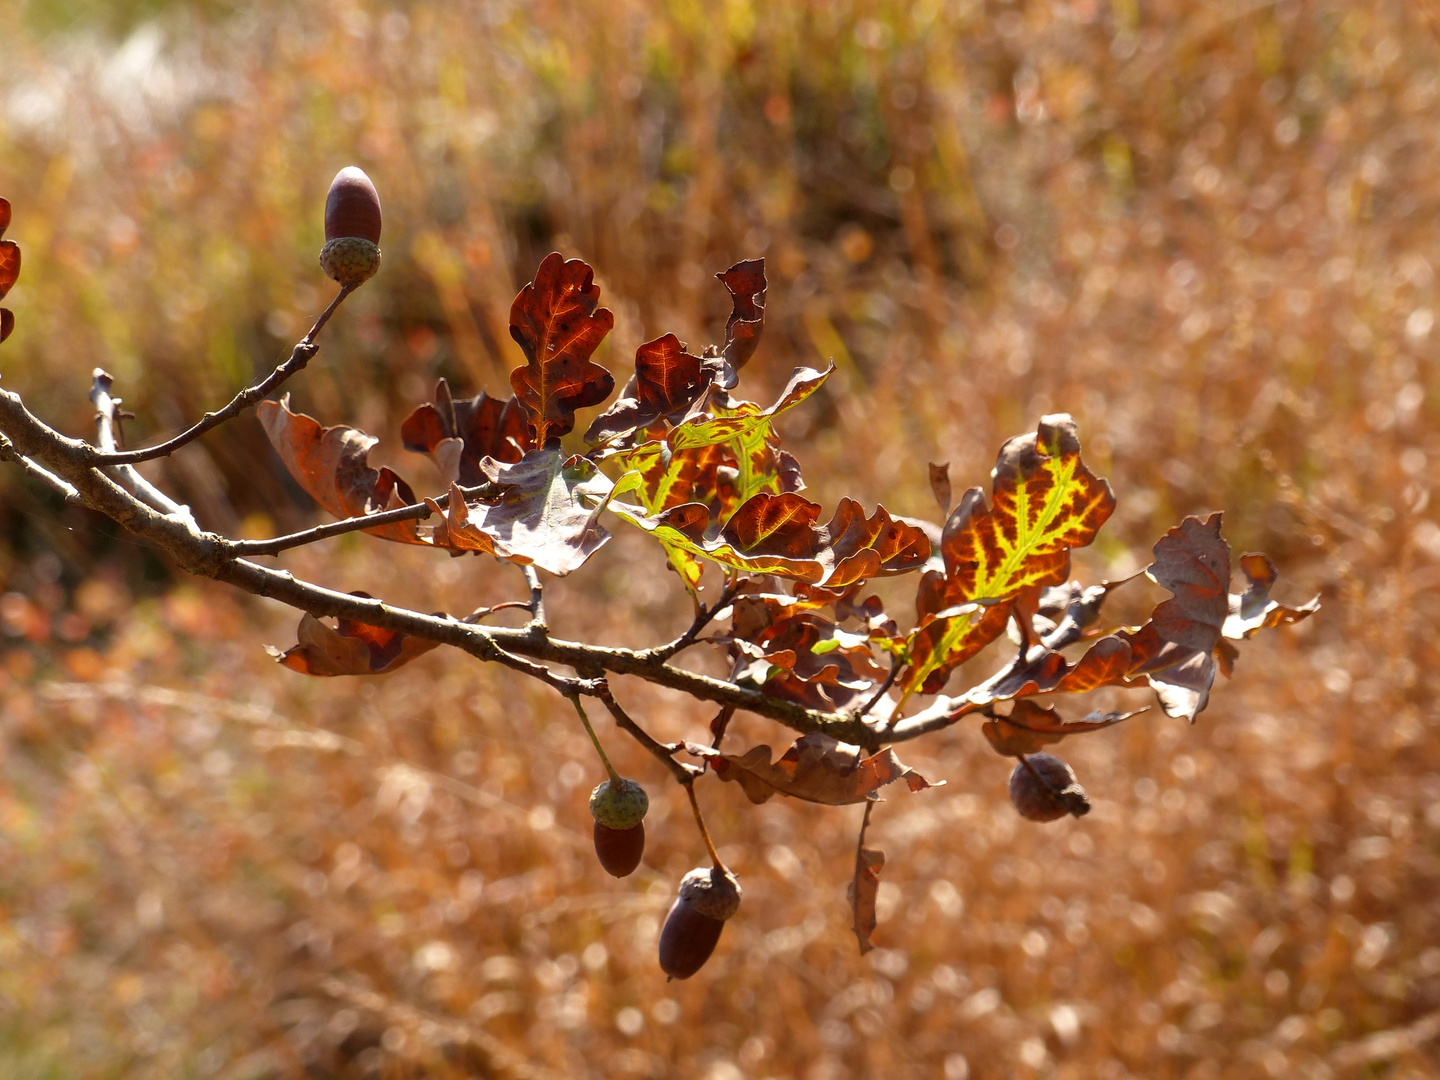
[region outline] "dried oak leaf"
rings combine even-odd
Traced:
[[[738,781],[751,803],[762,804],[778,793],[808,801],[830,805],[844,805],[862,802],[873,797],[880,787],[901,779],[913,793],[935,785],[901,762],[889,746],[866,758],[859,748],[816,731],[800,737],[779,760],[771,761],[772,749],[764,745],[753,747],[743,755],[726,754],[698,744],[686,743],[686,752],[705,759],[721,781]]]
[[[1299,608],[1284,607],[1267,598],[1276,576],[1272,565],[1262,556],[1243,556],[1240,567],[1250,583],[1244,595],[1213,595],[1214,582],[1229,583],[1229,548],[1221,536],[1221,515],[1217,513],[1204,521],[1190,516],[1155,544],[1156,561],[1146,574],[1176,595],[1156,606],[1150,620],[1138,628],[1120,630],[1099,638],[1073,663],[1055,650],[1080,639],[1079,632],[1065,633],[1065,618],[1042,643],[960,698],[959,712],[986,707],[993,702],[1051,692],[1084,692],[1106,686],[1150,684],[1167,715],[1193,720],[1206,706],[1217,668],[1232,664],[1236,652],[1220,634],[1237,639],[1250,636],[1262,629],[1301,620],[1319,609],[1318,597]],[[1072,593],[1083,607],[1085,591],[1072,585]],[[1248,595],[1251,615],[1244,615]]]
[[[733,307],[726,326],[726,339],[720,353],[729,366],[720,383],[724,389],[734,388],[736,376],[754,354],[763,330],[764,306],[767,284],[764,272],[764,258],[739,262],[716,276],[732,295]]]
[[[326,428],[309,415],[290,411],[288,393],[279,402],[264,400],[256,408],[257,415],[274,448],[297,483],[328,512],[341,519],[396,509],[416,502],[412,488],[389,468],[373,469],[367,464],[368,453],[379,440],[355,428],[339,425]],[[379,526],[364,530],[387,540],[409,543],[429,543],[418,534],[416,522],[408,521]]]
[[[283,652],[273,648],[268,649],[282,665],[301,673],[313,676],[365,675],[387,673],[436,648],[439,643],[343,618],[338,619],[335,628],[307,613],[301,617],[297,632],[298,644]],[[352,595],[369,598],[367,593],[355,591]]]
[[[1241,595],[1229,595],[1227,614],[1221,631],[1225,638],[1237,640],[1251,637],[1262,630],[1281,625],[1293,623],[1305,618],[1319,609],[1319,595],[1297,608],[1286,607],[1269,598],[1270,590],[1279,575],[1267,556],[1259,553],[1247,553],[1239,558],[1240,569],[1247,581],[1247,587]]]
[[[1230,551],[1220,532],[1221,514],[1215,513],[1205,522],[1189,516],[1154,545],[1155,562],[1146,570],[1147,576],[1174,594],[1173,598],[1155,607],[1151,620],[1159,637],[1175,644],[1209,652],[1218,642],[1229,611]]]
[[[862,847],[858,849],[854,875],[847,891],[853,914],[852,929],[856,935],[861,956],[875,948],[870,939],[877,926],[877,903],[880,874],[886,862],[884,851]]]
[[[932,492],[942,515],[948,515],[952,502],[952,487],[949,475],[949,463],[940,464],[930,463],[928,467],[930,484]]]
[[[437,384],[434,402],[418,406],[400,427],[405,449],[431,455],[446,482],[471,487],[481,483],[480,461],[487,457],[503,463],[517,463],[532,444],[525,411],[514,397],[504,401],[483,393],[469,399],[453,400],[447,380],[441,378]]]
[[[687,351],[688,346],[671,333],[637,347],[634,374],[615,403],[592,422],[584,438],[591,444],[609,441],[648,428],[663,419],[672,424],[679,422],[708,387],[712,373],[706,370],[704,359]]]
[[[493,499],[472,499],[468,504],[459,488],[452,484],[447,510],[441,511],[434,499],[425,501],[443,519],[435,543],[461,551],[480,551],[520,565],[533,565],[559,577],[575,571],[610,538],[597,521],[611,492],[611,481],[586,457],[565,455],[557,448],[531,450],[518,462],[509,465],[486,457],[479,464],[482,478],[499,490]]]
[[[18,279],[21,265],[21,252],[19,247],[14,241],[0,240],[0,300],[5,297]],[[0,343],[9,337],[14,327],[14,317],[12,312],[7,309],[0,309]],[[10,202],[0,197],[0,238],[3,237],[11,222],[12,213]]]
[[[615,403],[591,424],[584,437],[590,444],[626,439],[663,421],[672,426],[681,422],[713,386],[726,391],[736,386],[736,375],[754,353],[763,327],[764,259],[741,262],[716,275],[731,293],[733,309],[727,325],[724,346],[711,346],[696,356],[672,333],[643,344],[637,349],[634,374]]]
[[[906,691],[938,692],[954,668],[1002,634],[1017,598],[1035,606],[1043,588],[1067,581],[1071,549],[1088,545],[1114,509],[1115,499],[1108,482],[1094,476],[1082,462],[1074,423],[1068,413],[1043,416],[1036,433],[1011,439],[1002,447],[993,474],[992,505],[987,506],[981,489],[969,489],[946,523],[940,543],[945,572],[929,571],[922,576],[917,594],[917,626],[904,645],[911,665],[900,681]]]
[[[1044,747],[1058,742],[1068,735],[1085,733],[1109,727],[1147,710],[1143,709],[1127,712],[1092,713],[1080,721],[1066,722],[1052,707],[1040,705],[1027,699],[1016,701],[1010,715],[1003,717],[993,717],[982,726],[983,733],[994,749],[1004,756],[1018,756],[1040,752]]]
[[[613,390],[614,381],[609,372],[589,358],[615,323],[609,309],[597,309],[600,289],[594,284],[592,268],[581,260],[567,260],[553,252],[542,261],[533,281],[520,290],[511,308],[510,333],[527,357],[527,365],[511,371],[511,382],[517,400],[526,411],[535,446],[548,447],[573,428],[577,409],[602,403]]]
[[[768,694],[826,711],[839,710],[873,690],[888,672],[874,660],[868,633],[849,633],[816,610],[830,602],[824,599],[816,602],[771,593],[738,596],[733,603],[730,633],[716,640],[727,646],[732,660],[731,681],[763,687]]]

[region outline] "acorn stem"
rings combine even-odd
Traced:
[[[715,867],[723,873],[729,872],[723,863],[716,849],[702,816],[694,790],[693,782],[685,785],[695,819],[705,845]]]
[[[314,324],[302,340],[305,344],[311,343],[347,296],[354,290],[355,286],[351,285],[342,285],[339,292],[327,308],[323,311]]]
[[[578,696],[573,696],[571,700],[612,782],[619,788],[622,778],[614,768],[604,750],[585,712]]]

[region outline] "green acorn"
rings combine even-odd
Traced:
[[[643,855],[645,840],[643,820],[648,810],[648,796],[640,783],[624,778],[617,778],[618,782],[608,779],[597,786],[590,797],[590,810],[595,821],[593,837],[597,856],[603,868],[614,877],[625,877],[637,868]]]
[[[368,280],[378,269],[381,257],[379,242],[382,224],[380,201],[375,186],[359,167],[347,166],[338,173],[330,186],[325,205],[325,244],[320,255],[320,263],[327,276],[342,285],[353,289]]]

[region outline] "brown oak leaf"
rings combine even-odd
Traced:
[[[574,427],[576,409],[601,404],[612,392],[615,383],[609,372],[589,359],[615,322],[609,309],[597,309],[600,289],[594,284],[592,267],[580,260],[567,260],[553,252],[542,261],[533,281],[520,290],[511,308],[510,333],[526,355],[527,364],[510,372],[516,399],[526,411],[535,447],[549,447]]]
[[[922,776],[899,761],[892,748],[887,747],[867,757],[859,749],[816,731],[800,737],[780,759],[772,762],[772,749],[764,745],[754,747],[742,755],[728,754],[695,744],[686,744],[687,753],[706,759],[720,780],[738,782],[752,803],[763,803],[778,793],[825,805],[844,805],[866,801],[884,785],[903,779],[912,793],[933,786]]]
[[[303,674],[322,677],[387,673],[436,648],[439,643],[343,618],[337,620],[334,627],[307,613],[302,616],[297,631],[297,644],[282,653],[273,647],[269,650],[282,665]],[[369,598],[367,593],[355,592],[351,595]]]
[[[327,428],[308,415],[290,411],[288,393],[279,401],[262,401],[256,408],[257,415],[274,448],[297,483],[328,512],[340,519],[370,514],[414,504],[416,500],[411,487],[388,467],[377,470],[368,465],[368,453],[379,440],[355,428],[339,425]],[[364,531],[389,540],[408,543],[429,543],[420,537],[414,520],[373,527]]]

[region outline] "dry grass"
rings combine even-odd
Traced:
[[[1225,507],[1231,542],[1275,556],[1286,600],[1323,592],[1327,608],[1309,623],[1255,642],[1194,729],[1148,716],[1068,752],[1097,805],[1088,819],[1039,827],[1017,819],[1002,794],[1007,769],[970,724],[917,745],[906,759],[948,786],[880,806],[872,835],[888,853],[877,952],[857,957],[844,898],[857,815],[780,800],[752,808],[733,787],[705,782],[700,795],[747,897],[713,961],[691,982],[665,985],[652,959],[658,918],[700,848],[677,790],[610,730],[601,735],[654,796],[646,869],[615,883],[594,865],[584,800],[600,773],[575,719],[548,692],[439,653],[382,680],[306,680],[271,665],[259,644],[289,642],[293,615],[170,578],[149,555],[5,476],[0,755],[0,1074],[16,1078],[473,1076],[1230,1078],[1431,1076],[1440,1071],[1440,728],[1436,691],[1440,530],[1429,502],[1437,472],[1440,69],[1426,6],[1376,2],[663,3],[246,5],[240,15],[165,6],[112,41],[85,21],[86,5],[32,0],[0,8],[0,178],[26,258],[4,383],[75,434],[89,428],[88,369],[112,369],[143,438],[174,428],[277,360],[327,296],[315,267],[323,189],[340,164],[366,166],[386,200],[385,270],[348,308],[294,396],[306,410],[386,436],[376,456],[421,481],[428,467],[399,450],[395,426],[442,372],[469,391],[503,386],[508,300],[551,246],[591,260],[619,325],[599,358],[623,377],[635,343],[667,330],[705,341],[725,309],[708,272],[763,251],[770,266],[769,329],[745,385],[760,400],[796,365],[834,356],[840,373],[786,432],[821,503],[849,494],[906,513],[929,513],[924,462],[947,459],[960,482],[982,482],[998,444],[1050,409],[1068,408],[1121,506],[1081,572],[1110,575],[1143,564],[1150,542],[1185,513]],[[686,604],[656,553],[624,534],[550,598],[552,621],[569,636],[648,644],[680,626]],[[212,527],[255,533],[312,521],[248,418],[158,472]],[[521,595],[516,571],[350,539],[286,559],[296,571],[431,610]],[[697,736],[708,716],[692,705],[624,684],[623,698],[665,737]],[[736,725],[737,743],[784,736],[754,719]]]

